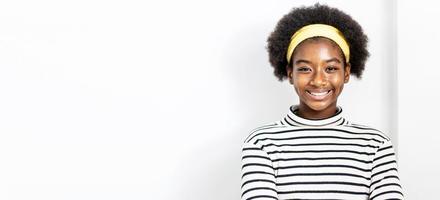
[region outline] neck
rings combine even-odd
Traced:
[[[331,117],[335,115],[337,111],[337,109],[336,104],[332,105],[331,105],[323,110],[319,110],[319,111],[311,109],[310,107],[304,104],[300,104],[298,110],[297,115],[304,118],[309,119],[323,119]]]

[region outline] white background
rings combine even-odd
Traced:
[[[47,200],[72,199],[162,199],[209,200],[240,199],[240,168],[241,144],[251,129],[282,118],[291,104],[297,103],[297,97],[288,82],[278,82],[272,73],[265,47],[267,38],[279,19],[294,6],[314,4],[310,1],[225,0],[221,1],[174,0],[150,2],[140,1],[0,1],[0,199],[10,200],[41,199]],[[437,152],[439,139],[434,129],[438,86],[436,80],[436,48],[439,44],[439,28],[432,25],[439,16],[427,2],[391,1],[374,0],[370,1],[320,1],[347,12],[361,24],[370,39],[369,50],[371,54],[362,81],[352,77],[340,98],[339,103],[350,121],[377,127],[390,135],[398,154],[401,178],[407,199],[434,199],[438,163],[427,155]]]
[[[398,127],[399,159],[399,163],[401,179],[405,187],[405,191],[407,199],[425,199],[430,200],[439,199],[439,193],[438,180],[440,177],[440,165],[438,153],[440,150],[440,133],[439,129],[440,97],[439,91],[440,87],[439,81],[440,65],[438,65],[440,40],[440,26],[438,22],[440,15],[438,11],[439,5],[432,1],[422,0],[424,1],[408,1],[398,2],[398,103],[399,129]]]

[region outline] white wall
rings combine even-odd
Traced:
[[[424,0],[418,1],[410,1],[404,0],[398,2],[398,91],[399,107],[398,111],[399,115],[399,167],[401,179],[405,187],[406,199],[427,199],[431,200],[438,199],[438,180],[440,177],[440,163],[437,155],[440,150],[440,132],[438,127],[440,108],[439,104],[440,94],[438,54],[440,43],[440,27],[438,21],[440,14],[438,11],[438,5],[433,1]]]
[[[30,1],[0,1],[0,199],[10,200],[39,199],[49,200],[70,199],[177,199],[200,200],[239,199],[241,142],[252,128],[279,119],[286,113],[289,105],[298,102],[293,90],[287,82],[279,83],[273,75],[267,60],[266,39],[278,20],[294,6],[311,5],[310,1],[229,1],[174,0],[150,2],[142,1]],[[393,16],[393,2],[374,1],[324,1],[349,13],[363,26],[370,39],[369,49],[372,55],[369,61],[362,81],[351,79],[339,101],[350,120],[374,126],[396,138],[395,80],[395,50]],[[408,140],[401,140],[403,145],[408,145]]]

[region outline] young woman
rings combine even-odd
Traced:
[[[254,129],[243,142],[241,200],[288,199],[333,199],[362,200],[403,199],[402,189],[400,185],[396,160],[393,147],[389,137],[380,131],[371,127],[352,123],[343,117],[342,108],[337,105],[337,99],[351,75],[360,78],[364,69],[364,65],[369,53],[366,48],[367,37],[363,32],[361,26],[348,15],[337,9],[323,5],[315,4],[314,6],[296,8],[282,18],[268,39],[268,52],[275,76],[280,80],[288,79],[299,97],[299,103],[290,107],[287,115],[275,123]]]

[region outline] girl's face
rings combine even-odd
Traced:
[[[301,113],[309,117],[324,118],[329,117],[334,115],[336,111],[337,99],[343,89],[344,84],[349,81],[350,67],[348,64],[344,65],[345,61],[341,50],[334,42],[326,38],[314,38],[306,40],[296,47],[291,62],[293,67],[288,67],[288,75],[290,83],[294,85],[295,90],[299,97],[300,102],[299,107]]]

